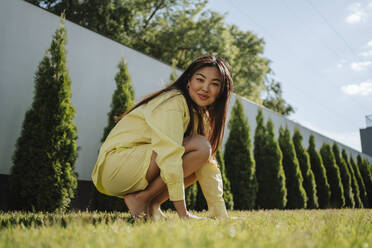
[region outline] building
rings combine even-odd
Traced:
[[[369,155],[370,156],[372,156],[372,115],[368,115],[367,117],[366,115],[366,128],[364,129],[360,129],[360,133],[361,141],[362,152]]]

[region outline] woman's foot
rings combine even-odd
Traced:
[[[147,211],[148,205],[139,195],[139,193],[133,193],[123,196],[125,203],[127,206],[131,215],[136,218],[141,218],[146,217],[148,210]]]

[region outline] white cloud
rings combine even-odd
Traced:
[[[372,61],[367,61],[363,62],[353,62],[350,66],[353,71],[361,71],[365,69],[372,64]]]
[[[372,47],[372,40],[370,40],[367,44],[368,47]]]
[[[366,96],[372,94],[372,80],[368,80],[359,84],[352,84],[346,85],[341,87],[341,89],[345,94],[350,95],[359,95]]]
[[[369,6],[367,7],[372,8],[372,2],[367,5]]]
[[[365,10],[363,9],[362,8],[360,3],[354,3],[350,5],[349,8],[351,12],[346,18],[345,21],[350,24],[356,24],[367,21],[368,16]]]
[[[344,59],[340,60],[340,62],[335,66],[340,69],[344,68],[347,63],[348,62]]]
[[[372,56],[372,50],[371,50],[364,52],[360,53],[360,56],[364,57],[368,57]]]

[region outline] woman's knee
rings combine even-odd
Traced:
[[[207,138],[201,135],[197,135],[195,136],[190,136],[185,138],[184,141],[185,153],[187,152],[194,151],[198,152],[203,160],[208,160],[211,154],[212,150],[211,144]]]

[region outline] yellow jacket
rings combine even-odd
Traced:
[[[132,111],[122,118],[112,130],[101,147],[95,167],[92,174],[92,179],[98,190],[103,193],[108,194],[103,188],[100,182],[100,178],[99,168],[103,163],[107,153],[116,148],[131,147],[143,144],[152,144],[152,150],[157,153],[156,162],[160,169],[160,175],[164,182],[166,183],[171,201],[184,200],[184,179],[182,165],[182,157],[185,150],[182,144],[185,133],[190,119],[188,107],[184,97],[178,90],[173,90],[162,94]],[[200,184],[204,195],[207,201],[208,208],[212,215],[218,217],[227,217],[223,194],[222,180],[220,171],[215,161],[209,161],[204,165],[195,173]],[[150,152],[143,156],[151,156]]]

